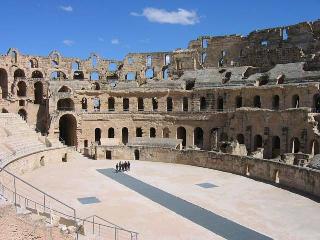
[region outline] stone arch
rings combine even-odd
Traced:
[[[188,104],[189,106],[189,102],[188,97],[183,97],[182,108],[182,109],[184,112],[188,112],[189,108]]]
[[[115,111],[115,99],[113,97],[109,97],[108,100],[108,111]]]
[[[130,109],[130,102],[129,98],[123,98],[123,111],[129,111]]]
[[[53,71],[52,73],[51,71],[50,78],[52,80],[56,80],[60,79],[65,80],[66,78],[66,74],[64,72],[60,71]]]
[[[77,144],[77,132],[76,134],[77,126],[77,121],[74,115],[70,114],[65,114],[61,116],[59,120],[59,136],[60,140],[63,140],[66,145],[69,146],[76,146]]]
[[[30,68],[38,68],[38,60],[34,58],[32,58],[31,60],[30,58],[29,65],[30,63]]]
[[[153,127],[150,128],[150,133],[149,137],[151,138],[155,138],[156,136],[156,129]]]
[[[194,129],[194,145],[199,148],[203,148],[204,138],[204,133],[202,128],[198,127]]]
[[[258,134],[259,135],[255,135],[254,138],[254,150],[255,152],[258,148],[262,148],[263,147],[263,143],[262,136]]]
[[[115,134],[115,132],[114,128],[110,127],[108,130],[108,138],[114,138]]]
[[[2,68],[0,70],[0,85],[2,92],[2,97],[3,99],[7,98],[8,94],[8,75],[6,70]]]
[[[185,147],[186,147],[186,130],[185,128],[181,126],[182,127],[178,127],[177,130],[177,139],[182,139],[182,146]]]
[[[200,100],[200,111],[205,111],[207,108],[207,102],[205,97],[201,97]]]
[[[73,75],[73,79],[76,80],[83,80],[84,79],[84,75],[83,71],[74,71]]]
[[[59,99],[57,103],[57,110],[62,111],[73,111],[74,109],[74,104],[73,100],[69,98],[64,98],[66,99]]]
[[[140,160],[140,151],[137,149],[135,149],[134,152],[134,160]]]
[[[58,92],[71,93],[72,92],[70,88],[67,86],[63,85],[58,91]]]
[[[173,101],[172,97],[167,97],[167,112],[172,112],[173,110]]]
[[[128,128],[124,127],[122,129],[122,142],[125,146],[128,142],[129,136]]]
[[[16,69],[14,72],[14,76],[15,80],[17,78],[25,78],[25,72],[21,69]]]
[[[95,128],[95,142],[99,144],[97,145],[101,145],[101,138],[102,132],[100,128]]]
[[[292,96],[292,108],[299,108],[300,106],[300,99],[298,94],[296,94]]]
[[[27,95],[27,86],[25,82],[23,81],[19,81],[17,85],[17,96],[22,97],[26,97]]]
[[[291,152],[294,153],[298,153],[300,150],[300,142],[298,138],[297,137],[293,137],[291,140],[291,144],[290,144],[292,152],[291,150]]]
[[[280,154],[281,148],[280,141],[280,137],[278,136],[273,136],[272,139],[272,158],[275,158],[279,156]]]
[[[236,140],[237,138],[238,143],[241,144],[245,144],[245,139],[243,134],[238,134]]]
[[[169,138],[170,136],[170,132],[169,128],[165,127],[162,132],[162,137],[165,138]]]
[[[42,103],[43,99],[43,86],[42,82],[38,81],[34,84],[34,102],[35,104],[39,104]]]
[[[31,77],[34,78],[43,78],[43,75],[41,71],[37,70],[35,70],[34,72],[33,70]]]

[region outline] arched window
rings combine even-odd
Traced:
[[[165,65],[169,65],[171,62],[171,60],[170,55],[165,55]]]
[[[143,132],[141,127],[137,127],[139,128],[136,128],[136,137],[142,137],[143,136]]]
[[[255,135],[254,138],[254,150],[255,152],[258,148],[262,148],[263,147],[262,136],[260,135]]]
[[[43,78],[43,76],[42,72],[41,72],[37,70],[35,71],[33,71],[32,74],[32,78]]]
[[[64,73],[60,71],[55,71],[53,72],[52,72],[50,76],[51,78],[51,80],[55,80],[60,79],[65,80],[66,78],[66,77],[65,73]]]
[[[257,108],[261,108],[261,102],[260,95],[259,97],[258,95],[254,97],[254,107]]]
[[[154,70],[150,68],[148,68],[145,73],[145,77],[148,79],[152,79],[154,76]]]
[[[83,80],[84,79],[84,75],[82,71],[74,71],[73,78],[73,79],[78,80]]]
[[[138,100],[138,111],[144,111],[144,102],[143,98],[139,97]]]
[[[109,97],[108,100],[108,111],[115,111],[115,101],[113,97]]]
[[[169,138],[170,137],[170,133],[169,128],[165,127],[167,128],[164,128],[162,134],[163,138]]]
[[[97,145],[101,145],[101,140],[100,142],[101,138],[101,129],[100,128],[96,128],[95,131],[95,142],[99,144]]]
[[[126,80],[132,81],[136,79],[136,73],[132,72],[128,72],[126,76]]]
[[[37,59],[33,58],[34,59],[30,59],[29,64],[30,64],[30,68],[38,68],[38,63]]]
[[[93,55],[91,58],[91,63],[93,68],[96,68],[98,65],[98,59],[96,55]]]
[[[74,72],[79,70],[80,69],[80,65],[79,62],[72,62],[72,71]]]
[[[150,127],[150,138],[155,138],[156,136],[156,129],[152,127],[151,129]]]
[[[125,146],[128,142],[129,134],[128,132],[128,128],[124,127],[123,129],[122,127],[122,142]]]
[[[221,112],[222,112],[224,108],[224,104],[223,97],[219,96],[221,97],[218,97],[218,111]]]
[[[152,99],[152,103],[153,111],[157,111],[158,109],[158,101],[156,97],[153,97]]]
[[[108,67],[108,69],[110,72],[114,72],[118,70],[118,67],[116,63],[110,63]]]
[[[17,69],[16,71],[15,69],[14,76],[15,80],[17,78],[25,78],[25,74],[23,70],[21,69]]]
[[[57,110],[62,111],[73,111],[74,109],[74,103],[72,99],[68,98],[64,99],[62,99],[58,100],[57,105]]]
[[[114,128],[109,128],[108,131],[108,138],[114,138],[115,135]]]
[[[123,98],[123,111],[129,111],[130,103],[128,98]]]
[[[163,79],[166,80],[168,79],[168,68],[165,68],[163,71]]]
[[[273,136],[272,139],[272,158],[275,158],[279,156],[280,154],[280,138],[277,136]]]
[[[201,111],[205,111],[207,109],[207,105],[206,98],[205,97],[201,97],[200,100],[200,109]]]
[[[19,81],[17,85],[17,96],[22,97],[26,97],[27,93],[27,86],[25,82],[23,81]]]
[[[299,95],[295,95],[293,96],[292,97],[292,108],[299,108],[300,106],[300,104]]]
[[[279,108],[279,104],[280,100],[278,95],[274,95],[272,99],[272,107],[274,110],[278,110]]]
[[[245,140],[244,142],[244,135],[242,134],[238,134],[237,136],[237,140],[239,144],[244,144]]]
[[[91,72],[90,76],[90,80],[96,81],[99,80],[99,73],[97,72]]]
[[[183,104],[182,108],[184,112],[188,112],[188,98],[187,97],[183,97]]]
[[[94,111],[100,111],[100,109],[101,103],[99,98],[97,97],[96,97],[93,99]]]
[[[152,66],[152,57],[151,56],[147,56],[146,61],[146,66],[148,67]]]
[[[8,77],[7,73],[5,69],[0,69],[0,84],[2,92],[2,97],[3,99],[7,98],[8,94]]]
[[[236,99],[236,108],[241,108],[242,106],[242,97],[241,96],[237,96]]]
[[[204,136],[202,128],[198,127],[194,129],[194,145],[198,147],[199,148],[203,148],[203,134]]]
[[[300,143],[299,139],[295,137],[295,139],[294,137],[291,141],[292,151],[292,153],[298,153],[300,150]]]
[[[177,139],[182,139],[182,146],[185,147],[186,147],[186,129],[183,127],[178,127],[177,130]]]
[[[58,91],[58,92],[62,92],[69,93],[71,92],[71,89],[70,88],[66,86],[62,86]]]
[[[43,86],[42,82],[39,81],[35,83],[34,86],[34,100],[35,98],[34,103],[37,104],[41,104],[43,99]]]
[[[81,101],[82,108],[83,110],[87,110],[87,98],[83,97]]]
[[[173,110],[173,101],[171,97],[168,97],[167,100],[167,112],[172,112]]]

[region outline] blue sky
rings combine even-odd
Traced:
[[[203,35],[247,34],[253,30],[258,29],[292,24],[304,21],[312,21],[320,18],[320,0],[270,0],[266,1],[256,0],[125,0],[114,1],[89,0],[1,0],[0,43],[0,51],[3,55],[11,47],[18,48],[23,54],[48,55],[50,51],[55,49],[61,52],[63,56],[87,58],[92,51],[106,58],[121,60],[128,52],[170,51],[179,48],[186,48],[189,41]]]

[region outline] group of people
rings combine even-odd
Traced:
[[[116,164],[116,172],[127,171],[131,170],[130,169],[130,163],[131,162],[127,161],[123,163],[120,161],[120,162]]]

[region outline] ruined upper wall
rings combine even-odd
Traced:
[[[143,79],[158,79],[162,80],[171,79],[176,79],[182,76],[186,70],[196,70],[210,68],[252,66],[257,68],[256,72],[264,72],[269,70],[277,64],[283,64],[297,62],[310,62],[309,70],[320,68],[319,60],[320,50],[320,20],[313,22],[305,22],[290,26],[280,27],[254,31],[247,36],[232,35],[211,37],[209,36],[203,36],[191,41],[187,49],[179,49],[172,52],[130,53],[121,61],[105,59],[95,54],[91,54],[88,59],[70,58],[62,57],[60,53],[56,51],[51,52],[47,57],[23,55],[16,49],[10,49],[6,55],[0,56],[0,67],[6,70],[9,76],[14,77],[14,72],[18,69],[23,70],[25,78],[34,78],[35,70],[42,78],[81,79],[108,81],[118,80],[121,81],[146,81]]]

